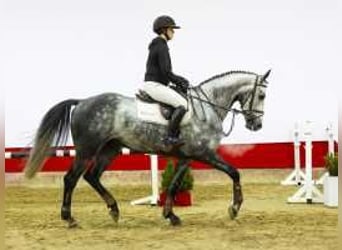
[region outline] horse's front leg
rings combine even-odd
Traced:
[[[164,218],[169,219],[172,226],[181,225],[181,221],[178,216],[174,214],[173,209],[173,205],[175,196],[181,185],[184,175],[185,174],[188,167],[189,160],[181,159],[180,159],[177,164],[175,174],[168,188],[167,189],[167,195],[164,207],[163,208],[163,214]]]
[[[228,211],[231,219],[235,219],[237,216],[242,204],[243,200],[242,190],[240,180],[240,175],[237,169],[236,169],[225,162],[215,153],[211,153],[213,154],[206,155],[203,159],[200,160],[211,165],[215,168],[229,175],[233,181],[233,200],[231,205],[229,205]]]

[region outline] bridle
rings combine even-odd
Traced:
[[[207,95],[203,90],[201,86],[198,86],[198,88],[201,93],[205,98],[206,100],[201,99],[199,96],[198,91],[196,88],[192,87],[190,89],[194,91],[197,95],[198,96],[188,95],[188,97],[193,105],[193,99],[196,99],[200,101],[202,111],[204,115],[204,117],[203,121],[205,121],[206,120],[203,105],[203,103],[206,103],[213,107],[214,110],[216,114],[220,117],[219,113],[217,109],[222,109],[228,112],[233,112],[231,126],[228,132],[223,131],[224,136],[229,136],[232,131],[233,128],[235,123],[235,118],[236,114],[242,114],[245,116],[250,117],[246,119],[253,119],[261,117],[265,114],[263,110],[256,110],[253,106],[256,95],[257,89],[257,87],[267,87],[267,85],[263,84],[264,80],[260,83],[258,83],[260,78],[257,74],[256,77],[254,84],[253,89],[249,94],[245,102],[241,104],[241,110],[240,110],[233,108],[228,108],[212,103]],[[249,100],[249,105],[248,109],[244,109],[244,108],[248,102]],[[199,117],[195,111],[194,110],[195,116]],[[257,113],[259,115],[254,115]]]
[[[264,111],[255,109],[254,108],[253,106],[257,90],[257,87],[263,87],[267,88],[267,85],[262,82],[259,85],[259,77],[257,74],[255,81],[253,89],[253,91],[249,93],[249,96],[247,97],[245,102],[241,104],[242,109],[241,113],[248,116],[254,116],[251,118],[258,118],[263,116],[264,115]],[[244,110],[245,104],[249,101],[249,105],[248,109]],[[255,115],[255,114],[259,114],[260,115]],[[250,102],[249,100],[251,98]]]

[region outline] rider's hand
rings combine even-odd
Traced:
[[[185,80],[180,84],[182,89],[185,90],[187,90],[189,87],[189,81],[187,79],[183,79]]]
[[[180,89],[183,94],[187,95],[188,90],[189,86],[189,82],[186,80],[187,81],[183,81],[182,84],[179,85]]]

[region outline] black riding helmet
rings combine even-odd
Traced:
[[[159,35],[162,31],[163,28],[167,28],[170,27],[174,29],[180,29],[180,26],[177,26],[173,18],[169,16],[165,15],[163,15],[156,18],[153,24],[153,31]]]

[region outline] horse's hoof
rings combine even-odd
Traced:
[[[171,215],[169,216],[170,222],[170,224],[173,226],[179,226],[181,225],[181,221],[180,218],[175,215]]]
[[[237,210],[236,206],[233,205],[229,206],[228,211],[231,221],[232,220],[233,220],[237,217],[238,213],[238,208]]]
[[[117,222],[118,224],[119,216],[119,212],[118,211],[110,210],[109,213],[112,218],[116,224]]]
[[[77,221],[73,218],[72,218],[68,220],[68,228],[71,228],[69,229],[73,228],[77,228],[78,226],[78,225]]]

